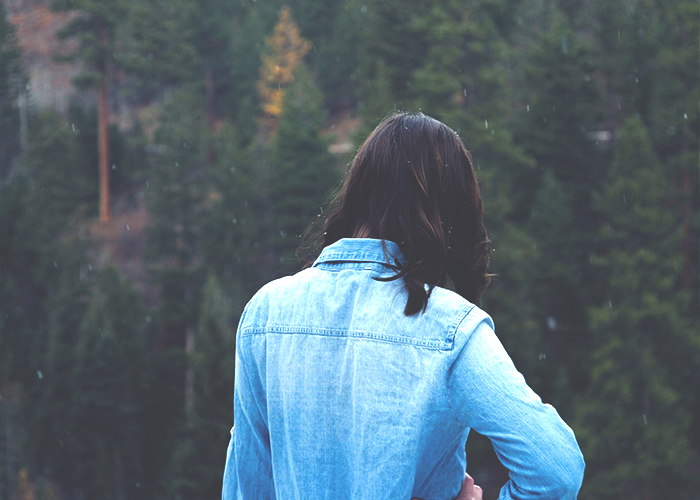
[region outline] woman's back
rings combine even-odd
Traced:
[[[235,421],[224,480],[224,499],[411,499],[451,499],[457,495],[466,467],[464,446],[470,427],[490,437],[504,464],[510,469],[512,480],[502,490],[502,498],[574,498],[580,485],[583,462],[571,430],[526,385],[495,337],[491,320],[483,311],[453,292],[435,287],[423,314],[405,315],[407,292],[401,280],[381,281],[397,272],[386,264],[403,264],[404,258],[396,244],[374,239],[343,239],[326,247],[312,268],[268,284],[249,303],[239,325],[236,368]]]

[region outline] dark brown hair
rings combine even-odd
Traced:
[[[366,237],[396,242],[406,258],[404,266],[397,261],[390,264],[397,273],[389,278],[375,278],[388,281],[403,278],[408,294],[405,315],[412,315],[425,310],[432,290],[449,276],[458,294],[475,303],[490,280],[487,273],[489,242],[483,223],[483,206],[471,159],[461,140],[454,131],[442,123],[421,113],[398,113],[387,117],[370,135],[361,147],[354,160],[340,191],[322,217],[316,229],[323,228],[323,237],[319,233],[317,247],[324,248],[343,238]]]

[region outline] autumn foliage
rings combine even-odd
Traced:
[[[302,63],[303,59],[311,49],[311,42],[301,37],[300,30],[293,18],[290,8],[284,5],[280,11],[278,20],[271,35],[265,40],[268,51],[261,56],[262,62],[258,87],[262,108],[268,121],[274,129],[283,107],[285,90],[293,81],[296,68]]]

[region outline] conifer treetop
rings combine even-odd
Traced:
[[[291,11],[286,5],[280,11],[278,20],[271,34],[266,40],[267,53],[261,56],[262,62],[258,87],[263,111],[267,116],[276,120],[281,114],[283,106],[285,88],[293,81],[295,71],[306,55],[311,49],[311,42],[301,37],[300,29],[294,20]]]

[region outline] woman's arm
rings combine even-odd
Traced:
[[[234,397],[234,413],[235,425],[231,432],[231,438],[227,453],[222,494],[222,500],[275,500],[275,495],[271,459],[269,433],[264,416],[262,391],[253,381],[254,377],[247,369],[244,357],[244,348],[239,344],[236,353],[236,359]]]
[[[584,462],[573,432],[563,421],[552,406],[543,404],[538,396],[531,390],[513,364],[494,332],[491,320],[486,314],[475,308],[462,322],[455,338],[455,358],[447,382],[448,394],[457,420],[489,438],[501,462],[510,472],[510,481],[502,488],[499,499],[525,500],[530,498],[572,500],[576,498],[583,478]]]

